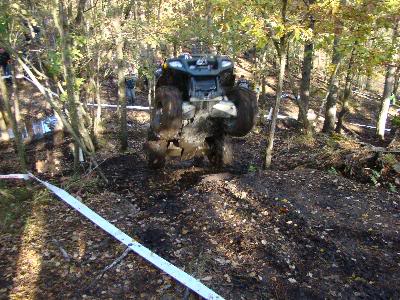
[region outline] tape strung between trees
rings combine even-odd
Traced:
[[[150,111],[150,109],[149,107],[133,105],[127,105],[126,108],[129,109],[139,111]],[[106,108],[117,108],[121,105],[104,104],[101,104],[100,106]],[[92,106],[97,107],[98,105],[99,104],[87,103],[87,106]]]
[[[26,174],[16,174],[0,175],[0,179],[22,179],[26,180],[33,179],[43,185],[63,201],[72,207],[91,221],[142,257],[181,283],[194,292],[206,299],[211,300],[221,300],[225,299],[213,291],[196,279],[173,265],[136,241],[109,222],[85,205],[64,190],[53,185],[36,177],[30,173]]]

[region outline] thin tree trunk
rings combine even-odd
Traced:
[[[390,105],[390,98],[392,94],[394,86],[395,80],[395,75],[396,67],[394,63],[397,59],[399,55],[396,53],[393,58],[391,63],[387,66],[387,70],[386,72],[384,89],[382,97],[380,109],[377,122],[377,129],[376,134],[382,141],[384,138],[387,117]],[[392,41],[392,45],[395,46],[397,39],[399,35],[399,27],[400,19],[397,19],[395,25],[393,29]]]
[[[351,94],[351,90],[353,78],[353,70],[355,50],[355,46],[354,45],[352,51],[348,66],[346,78],[345,83],[345,87],[342,102],[342,108],[338,116],[338,120],[335,131],[341,134],[342,132],[345,116],[348,114],[349,110],[349,101]]]
[[[5,126],[7,127],[5,128],[10,127],[11,123],[9,119],[8,118],[4,105],[0,102],[0,116],[1,116]]]
[[[304,45],[304,55],[302,65],[302,78],[300,84],[300,98],[299,100],[304,109],[299,109],[298,120],[303,122],[303,127],[307,133],[313,128],[310,128],[310,123],[308,120],[307,115],[303,116],[303,110],[307,114],[309,106],[310,93],[311,79],[311,72],[313,68],[313,59],[314,47],[314,43],[311,39],[311,41]],[[309,29],[313,31],[315,26],[315,21],[314,17],[310,14],[309,25]],[[313,4],[315,0],[309,0],[309,5]]]
[[[307,115],[308,111],[310,95],[311,77],[311,73],[313,66],[313,54],[314,44],[310,43],[304,46],[304,55],[302,67],[302,78],[300,84],[300,97],[298,100],[299,111],[298,116],[298,120],[302,122],[304,130],[305,130],[306,134],[310,134],[312,131],[312,127]]]
[[[22,171],[26,171],[27,169],[25,152],[24,145],[23,143],[21,134],[18,128],[18,124],[15,116],[12,111],[10,104],[9,93],[6,85],[3,79],[0,79],[0,91],[2,96],[3,104],[6,110],[8,117],[11,122],[13,132],[15,141],[16,150],[20,163]]]
[[[365,89],[368,91],[370,91],[372,86],[372,75],[370,74],[368,74],[366,80]]]
[[[396,72],[394,85],[393,89],[393,93],[396,97],[397,96],[399,92],[398,87],[399,89],[400,73],[400,67],[397,67],[397,71]]]
[[[98,56],[97,62],[95,84],[95,97],[97,105],[96,115],[94,125],[94,132],[96,136],[98,136],[100,128],[101,116],[102,110],[101,106],[100,83],[99,74],[100,56]]]
[[[335,130],[336,116],[336,107],[338,92],[338,88],[339,82],[337,74],[334,72],[331,77],[329,86],[330,86],[326,102],[325,119],[322,131],[325,133],[331,133]],[[336,71],[341,61],[342,57],[341,53],[339,51],[338,46],[339,48],[340,39],[339,34],[335,34],[334,42],[333,47],[333,51],[332,64]]]
[[[261,98],[263,102],[262,105],[266,104],[265,103],[266,89],[266,71],[265,66],[267,63],[267,51],[265,48],[263,51],[262,58],[261,77],[260,82],[261,80],[261,91],[258,92],[261,92],[260,97]],[[260,106],[260,103],[259,104]]]
[[[287,44],[285,53],[286,57],[286,68],[285,72],[288,74],[290,71],[289,66],[290,68],[291,63],[290,58],[290,45],[288,42]]]
[[[0,140],[3,141],[7,141],[9,140],[8,127],[6,124],[5,117],[6,119],[6,115],[5,111],[4,111],[0,109]],[[0,100],[0,104],[1,106],[1,102]]]
[[[174,41],[173,44],[173,56],[176,57],[177,57],[177,42]]]
[[[122,35],[121,23],[119,17],[117,16],[114,21],[114,26],[117,32],[116,42],[117,58],[117,63],[118,71],[117,69],[118,83],[118,95],[120,107],[120,141],[121,151],[125,151],[128,147],[127,124],[127,113],[126,104],[125,85],[124,54],[124,39]]]
[[[288,68],[288,76],[292,92],[295,98],[296,103],[298,106],[300,113],[302,119],[301,120],[305,125],[302,126],[305,128],[305,133],[306,135],[310,135],[313,133],[313,129],[311,125],[311,121],[310,123],[307,116],[307,111],[303,105],[303,104],[299,99],[299,91],[296,84],[295,79],[290,73],[290,71]]]
[[[273,106],[272,117],[269,133],[267,146],[265,158],[264,168],[267,169],[271,166],[274,138],[276,127],[277,117],[279,109],[283,86],[283,82],[285,73],[286,61],[286,55],[283,53],[281,53],[279,61],[280,69],[278,81],[277,90],[274,107]]]
[[[84,13],[84,9],[86,4],[86,0],[79,0],[77,10],[77,14],[75,20],[75,26],[78,27],[82,24]]]
[[[95,148],[89,132],[85,125],[84,118],[86,117],[86,113],[83,108],[78,106],[77,95],[74,88],[75,82],[75,76],[70,53],[71,45],[72,41],[69,32],[69,28],[68,19],[63,2],[59,1],[59,16],[57,11],[53,11],[56,22],[56,26],[60,34],[62,51],[62,58],[64,71],[64,75],[66,83],[67,96],[68,110],[71,121],[72,128],[78,137],[86,146],[89,152],[94,152]],[[79,142],[74,139],[74,170],[77,171],[79,164]]]
[[[266,92],[266,77],[264,73],[263,74],[261,78],[261,99],[265,100]]]
[[[16,71],[15,67],[13,70],[12,77],[13,81],[12,85],[13,95],[14,113],[18,128],[20,128],[21,117],[20,110],[20,104],[19,89],[19,85],[17,82],[16,75],[15,77]]]
[[[302,66],[302,77],[300,85],[300,100],[302,103],[306,111],[308,111],[310,95],[311,77],[311,73],[313,66],[313,53],[314,45],[313,43],[309,43],[304,46],[304,56]],[[302,120],[301,111],[299,111],[298,121]]]
[[[67,13],[64,6],[63,0],[59,0],[59,12],[55,11],[54,16],[55,20],[57,20],[56,25],[60,34],[61,45],[62,51],[62,58],[64,71],[64,75],[66,83],[67,96],[68,106],[68,110],[71,121],[72,127],[75,133],[79,136],[78,118],[78,113],[75,100],[75,90],[74,88],[75,80],[72,67],[72,63],[70,55],[70,39],[68,27],[68,18]],[[75,173],[78,169],[79,165],[79,149],[78,142],[74,140],[74,167]]]
[[[279,45],[276,44],[277,53],[279,58],[279,64],[280,68],[275,102],[272,113],[272,117],[267,143],[266,153],[265,154],[264,169],[270,168],[272,160],[272,154],[273,150],[274,138],[276,127],[277,118],[279,109],[283,86],[286,66],[286,56],[285,52],[286,48],[286,35],[283,35],[280,39]],[[286,13],[288,1],[287,0],[283,0],[281,13],[282,21],[285,25],[286,21]]]
[[[157,21],[160,22],[161,10],[162,4],[162,0],[159,0],[158,4],[157,15]]]

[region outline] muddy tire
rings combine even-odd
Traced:
[[[167,141],[176,138],[181,128],[182,124],[182,99],[181,94],[178,88],[171,86],[161,86],[156,89],[155,96],[155,107],[152,120],[151,126],[151,130],[155,131],[159,138]]]
[[[225,136],[215,136],[206,139],[209,147],[207,154],[208,159],[212,167],[216,168],[220,168],[231,163],[232,161],[232,153],[231,144]]]
[[[226,124],[225,132],[231,136],[240,137],[244,136],[250,132],[253,127],[256,123],[258,109],[257,108],[257,102],[255,93],[247,89],[239,87],[234,87],[226,92],[227,97],[236,105],[237,111],[237,116],[234,120],[230,121]]]
[[[158,140],[157,141],[153,140],[150,140],[146,143],[145,148],[147,156],[148,166],[153,169],[159,169],[163,167],[164,167],[166,160],[167,142],[166,141]],[[149,132],[149,136],[153,136],[153,134]]]

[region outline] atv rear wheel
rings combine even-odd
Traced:
[[[257,104],[256,95],[251,91],[247,89],[240,87],[233,87],[232,89],[227,91],[226,94],[229,100],[235,104],[237,111],[237,117],[233,120],[229,121],[225,129],[226,133],[232,136],[240,137],[244,136],[250,132],[256,122],[257,114]]]
[[[231,145],[226,136],[222,135],[223,136],[215,136],[207,138],[206,140],[208,144],[209,148],[207,152],[207,156],[212,166],[216,168],[220,168],[227,164],[230,164],[232,161],[232,152]]]

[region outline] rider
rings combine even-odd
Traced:
[[[237,82],[237,86],[242,87],[248,89],[250,88],[250,84],[248,80],[246,79],[245,79],[244,75],[241,75],[241,76]]]
[[[192,57],[190,53],[185,52],[181,54],[177,57],[180,58],[187,59],[191,59]]]
[[[156,64],[156,69],[154,73],[156,80],[161,77],[163,69],[162,70],[163,66],[163,62],[162,60],[158,60]]]

